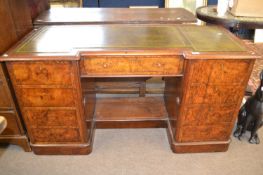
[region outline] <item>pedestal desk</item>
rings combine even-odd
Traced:
[[[132,122],[138,126],[148,122],[160,122],[167,123],[167,132],[172,150],[177,153],[227,151],[230,141],[230,137],[247,83],[255,60],[258,56],[237,38],[222,28],[186,25],[136,25],[118,25],[60,26],[44,27],[32,32],[4,55],[0,60],[6,64],[23,116],[30,139],[32,150],[37,154],[89,154],[92,150],[92,143],[95,130],[94,124],[106,122],[119,123]],[[107,77],[165,77],[165,91],[163,97],[149,97],[97,98],[94,88],[94,78],[104,78]]]

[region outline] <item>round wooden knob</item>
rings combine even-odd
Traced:
[[[7,125],[7,120],[4,118],[6,117],[0,116],[0,134],[3,132]]]

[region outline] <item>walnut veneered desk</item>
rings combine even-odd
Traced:
[[[139,127],[156,122],[163,122],[168,134],[172,150],[177,153],[227,151],[230,140],[230,135],[235,122],[238,110],[255,60],[257,56],[238,39],[222,28],[185,25],[101,25],[76,26],[59,26],[47,27],[34,31],[6,53],[1,59],[7,66],[23,116],[30,139],[32,149],[37,154],[87,154],[91,152],[95,124],[109,122],[113,123],[132,124]],[[164,97],[110,98],[96,98],[94,87],[94,78],[102,78],[105,77],[165,77],[165,88]]]
[[[127,24],[131,23],[140,24],[171,24],[194,23],[197,21],[196,17],[190,12],[183,8],[169,8],[145,9],[141,8],[137,9],[121,8],[55,8],[42,12],[34,21],[35,26],[56,25],[68,25],[101,24]]]

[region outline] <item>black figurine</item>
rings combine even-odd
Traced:
[[[239,138],[238,139],[240,140],[242,135],[247,131],[251,131],[251,135],[249,141],[250,143],[255,144],[259,144],[260,140],[257,133],[258,129],[263,125],[263,120],[262,122],[263,116],[263,69],[260,74],[260,81],[261,79],[260,85],[257,89],[255,94],[247,99],[246,103],[243,105],[239,111],[238,118],[237,127],[234,133],[234,136]]]

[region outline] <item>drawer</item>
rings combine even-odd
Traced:
[[[35,128],[31,130],[32,134],[32,137],[34,137],[30,139],[34,142],[33,143],[45,142],[52,143],[57,143],[76,142],[80,142],[80,138],[79,129],[75,128]]]
[[[17,135],[21,134],[20,131],[16,118],[16,113],[13,111],[1,111],[0,114],[0,116],[2,116],[6,118],[7,122],[7,127],[3,132],[1,135]]]
[[[208,141],[225,141],[229,139],[230,134],[232,130],[232,126],[231,123],[225,123],[227,124],[208,125],[189,126],[184,126],[181,130],[180,136],[181,140],[179,141],[184,142],[189,142]]]
[[[183,118],[183,125],[196,125],[209,124],[228,123],[232,122],[232,121],[235,116],[236,106],[234,105],[226,106],[214,105],[216,106],[204,105],[194,105],[196,106],[186,107],[185,111],[184,109]]]
[[[67,85],[71,86],[72,84],[72,71],[73,73],[72,67],[72,63],[70,62],[18,62],[14,62],[12,63],[8,63],[8,67],[9,71],[13,74],[13,78],[16,82],[17,85]]]
[[[212,60],[192,60],[191,67],[190,76],[191,74],[191,83],[200,83],[212,85],[242,85],[247,83],[247,74],[250,70],[251,65],[253,61],[254,60],[240,60],[234,59],[236,60],[216,60],[218,61]],[[206,71],[202,71],[204,70],[204,67]]]
[[[191,85],[188,89],[188,92],[186,96],[186,103],[191,105],[192,104],[222,104],[229,105],[236,104],[237,102],[240,98],[240,92],[244,92],[244,88],[241,86],[235,86],[235,87],[228,85],[207,85],[209,86],[202,84],[193,84],[195,85]]]
[[[31,109],[25,109],[25,117],[27,117],[28,125],[29,123],[30,127],[44,127],[48,126],[62,127],[76,127],[77,125],[77,115],[76,110],[60,109],[35,109],[29,108]]]
[[[214,63],[210,78],[209,79],[209,84],[218,85],[230,85],[228,84],[235,85],[240,85],[247,84],[247,75],[250,70],[251,65],[252,61],[250,60],[235,60],[231,61],[227,60],[221,60]]]
[[[182,74],[183,66],[183,59],[180,57],[148,57],[102,57],[82,58],[81,63],[81,72],[82,76],[99,76],[106,75],[112,76],[117,75],[115,76],[121,75],[125,76],[126,75],[141,75],[139,76],[148,75],[175,75]]]
[[[10,98],[10,92],[7,85],[5,80],[4,77],[0,77],[0,108],[8,108],[12,107],[12,102]]]
[[[20,104],[24,107],[73,107],[75,106],[74,95],[74,90],[69,88],[40,88],[18,88],[17,90],[17,94],[19,98],[20,102]]]
[[[162,75],[175,75],[182,74],[183,66],[183,59],[179,57],[146,57],[144,58],[138,58],[134,60],[135,64],[132,65],[133,71],[134,73],[139,74],[144,74],[149,75],[153,74]]]
[[[101,75],[112,74],[114,75],[127,74],[131,72],[131,69],[129,59],[125,58],[108,58],[102,57],[104,58],[88,58],[81,60],[81,71],[82,75]]]

